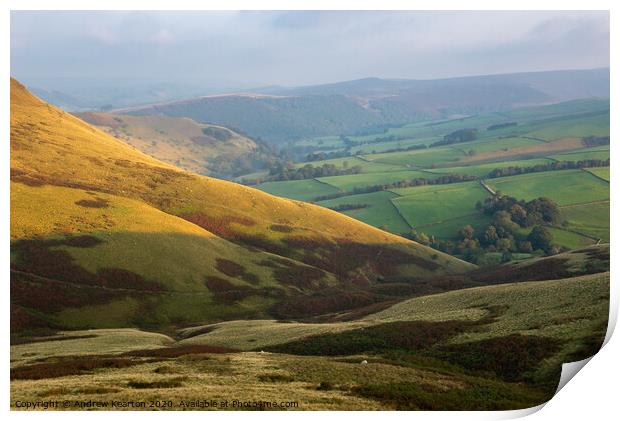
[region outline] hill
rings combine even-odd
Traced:
[[[78,117],[141,151],[158,159],[189,171],[205,175],[212,175],[221,178],[230,178],[264,167],[265,162],[274,160],[273,152],[264,144],[223,127],[198,123],[188,118],[178,118],[162,116],[134,116],[97,112],[75,113]]]
[[[122,109],[118,112],[136,115],[164,115],[191,118],[199,122],[239,128],[253,137],[260,137],[273,143],[282,143],[303,138],[320,136],[365,133],[422,120],[446,118],[495,111],[506,111],[520,106],[552,103],[580,98],[609,97],[609,69],[557,71],[468,77],[432,80],[389,80],[370,78],[333,84],[293,88],[273,88],[260,91],[261,95],[243,94],[214,95],[191,99]]]
[[[202,400],[205,393],[218,399],[244,392],[261,400],[299,402],[300,409],[477,409],[514,409],[535,406],[551,398],[557,387],[561,364],[590,356],[598,350],[604,337],[609,303],[609,272],[572,278],[480,287],[420,297],[404,301],[358,320],[336,323],[282,323],[274,320],[234,321],[182,330],[177,338],[133,329],[106,329],[64,332],[11,346],[11,401],[33,401],[43,396],[56,400],[89,401],[96,392],[102,401],[123,399],[172,401],[172,406],[159,409],[181,409],[171,392],[190,400]]]
[[[395,278],[422,279],[469,270],[474,266],[416,243],[369,226],[333,211],[306,203],[276,197],[248,187],[186,172],[149,156],[30,94],[21,84],[11,78],[11,277],[12,331],[16,333],[44,329],[88,327],[145,327],[164,330],[167,326],[275,314],[284,318],[302,302],[315,314],[358,307],[393,298],[398,292],[373,290],[379,280]]]

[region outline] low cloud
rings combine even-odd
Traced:
[[[299,85],[329,82],[372,76],[392,78],[434,78],[519,71],[603,67],[609,65],[609,14],[605,12],[427,12],[345,12],[109,12],[20,11],[11,13],[11,73],[19,78],[63,77],[68,78],[132,78],[173,82],[179,80],[205,84],[247,87],[272,84]]]

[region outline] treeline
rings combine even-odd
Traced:
[[[534,166],[526,167],[511,166],[493,169],[487,176],[489,178],[495,178],[529,173],[573,169],[600,167],[606,167],[610,165],[610,159],[603,160],[599,159],[588,159],[590,160],[570,161],[555,161],[544,164],[539,164]]]
[[[455,131],[444,136],[443,140],[434,143],[430,145],[431,147],[449,145],[451,144],[469,142],[478,139],[478,128],[463,128]]]
[[[308,179],[331,176],[358,174],[362,172],[362,167],[358,165],[351,167],[340,168],[333,164],[324,164],[320,166],[313,166],[311,163],[297,168],[290,162],[285,163],[277,162],[274,166],[269,169],[269,175],[267,179],[262,181],[276,181],[299,180]]]
[[[582,138],[582,141],[585,147],[592,147],[610,145],[610,136],[590,136]]]
[[[333,207],[329,207],[327,208],[336,211],[345,211],[361,209],[370,207],[370,205],[361,203],[352,203],[348,204],[341,204]]]
[[[465,174],[446,174],[433,179],[421,178],[416,178],[408,180],[404,180],[386,184],[381,184],[369,186],[357,187],[354,188],[350,191],[343,191],[317,197],[313,200],[316,202],[324,200],[328,200],[350,195],[370,193],[398,188],[412,187],[428,185],[448,184],[476,180],[477,177]]]
[[[516,126],[517,124],[517,122],[507,122],[505,123],[500,123],[491,125],[487,127],[487,131],[491,131],[505,128],[510,127]]]
[[[477,263],[483,260],[486,253],[497,252],[502,253],[502,262],[512,260],[512,252],[529,253],[536,252],[548,254],[555,254],[561,251],[559,247],[554,244],[552,232],[545,226],[561,223],[561,215],[557,204],[550,199],[542,197],[526,202],[500,193],[476,204],[478,211],[492,217],[492,222],[484,230],[476,231],[470,224],[457,231],[456,240],[442,240],[413,229],[408,237],[423,244],[453,255],[458,255],[471,262]],[[533,227],[527,235],[522,234],[524,228]]]
[[[424,144],[418,144],[416,145],[411,145],[406,147],[394,148],[381,151],[381,153],[401,152],[415,150],[425,149],[428,147]],[[374,150],[373,153],[375,153]]]
[[[311,153],[307,154],[304,160],[306,162],[311,162],[320,161],[339,158],[351,157],[350,150],[340,150],[342,151],[321,152],[315,153]]]

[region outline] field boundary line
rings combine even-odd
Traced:
[[[361,155],[356,155],[355,158],[357,158],[365,162],[370,163],[374,163],[374,161],[373,160],[369,160],[363,156]]]
[[[588,238],[592,240],[597,241],[597,244],[601,242],[602,239],[598,237],[594,236],[574,230],[559,226],[554,225],[550,225],[552,228],[568,232],[582,236]]]
[[[389,201],[392,206],[396,211],[399,216],[410,229],[414,229],[414,228],[404,216],[396,205],[393,201],[393,198],[390,198]],[[399,195],[397,195],[400,197],[403,197]]]
[[[610,203],[610,202],[609,198],[608,200],[603,200],[588,202],[584,202],[559,206],[558,206],[560,209],[565,208],[569,208],[583,206],[592,205],[597,204]]]
[[[346,190],[343,190],[327,182],[320,180],[320,178],[312,178],[312,180],[316,181],[322,184],[335,189],[339,192],[346,192]]]
[[[583,171],[604,182],[608,184],[610,184],[610,180],[607,180],[588,170],[588,168],[581,168],[582,170]],[[606,168],[604,167],[596,167],[599,168]],[[592,168],[594,168],[593,166]]]
[[[495,192],[489,185],[485,183],[484,179],[480,179],[480,185],[488,192],[493,196],[497,195],[496,194],[496,190]]]
[[[527,139],[539,141],[545,143],[549,143],[552,141],[550,140],[549,140],[532,136],[518,136],[525,139]]]

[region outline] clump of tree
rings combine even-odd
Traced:
[[[333,164],[328,164],[326,163],[320,166],[314,166],[311,164],[307,164],[301,167],[295,167],[292,162],[284,162],[278,161],[269,170],[269,176],[266,181],[275,181],[298,180],[309,179],[321,177],[331,176],[348,175],[361,173],[362,167],[358,165],[345,168],[340,168]]]
[[[321,152],[311,153],[307,154],[305,158],[305,162],[312,162],[325,160],[338,158],[342,158],[351,156],[350,150],[347,149],[339,151]]]
[[[610,165],[610,159],[603,160],[599,159],[587,159],[589,160],[569,161],[553,161],[543,164],[538,164],[533,166],[525,167],[513,166],[497,168],[493,169],[487,176],[489,178],[495,178],[529,173],[550,171],[570,169],[574,169],[600,167],[606,167]]]
[[[449,145],[451,144],[469,142],[478,139],[478,128],[463,128],[455,131],[444,136],[443,140],[434,143],[430,145],[431,147],[438,146]]]
[[[412,145],[405,147],[394,148],[383,150],[380,152],[382,153],[401,152],[415,150],[425,149],[428,147],[424,144],[415,144],[417,145]]]
[[[350,203],[348,204],[341,204],[336,206],[330,207],[329,208],[329,209],[340,212],[343,211],[355,210],[359,209],[368,208],[370,205],[362,203]]]
[[[502,129],[504,128],[516,126],[519,123],[515,122],[506,122],[504,123],[500,123],[491,125],[487,127],[487,131],[490,131]]]
[[[443,240],[414,230],[407,236],[414,240],[449,254],[458,255],[465,260],[475,263],[483,262],[486,253],[501,253],[501,262],[511,261],[514,253],[530,253],[537,252],[549,255],[558,253],[561,249],[554,244],[552,232],[546,226],[561,223],[560,211],[556,203],[547,198],[538,198],[527,202],[498,194],[477,204],[477,208],[480,212],[492,216],[492,223],[477,232],[471,225],[467,225],[457,231],[455,240]],[[531,228],[529,234],[525,235],[522,228]]]
[[[505,219],[507,224],[515,224],[523,228],[532,226],[538,224],[546,224],[555,225],[561,222],[561,214],[558,206],[553,200],[544,197],[540,197],[527,202],[513,197],[498,193],[490,197],[486,198],[484,202],[477,202],[476,208],[483,213],[492,216],[494,220]]]

